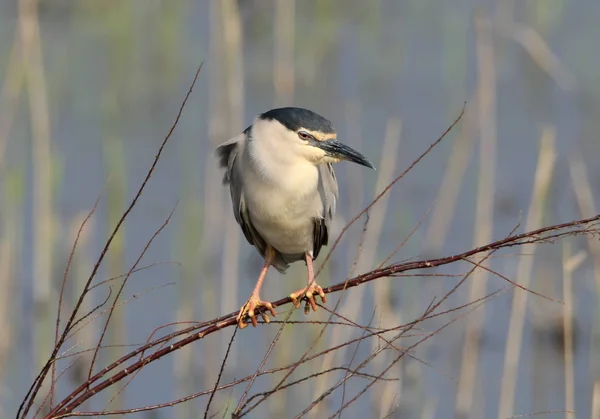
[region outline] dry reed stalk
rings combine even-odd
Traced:
[[[573,73],[567,68],[562,63],[556,54],[554,54],[548,44],[536,29],[528,25],[515,21],[516,0],[505,0],[500,2],[495,18],[495,27],[501,35],[519,44],[538,66],[543,71],[554,80],[559,87],[564,90],[572,90],[576,88],[576,79]]]
[[[9,355],[12,345],[18,340],[15,333],[19,324],[10,315],[18,309],[15,298],[17,270],[21,242],[22,220],[19,209],[20,205],[14,197],[7,199],[10,191],[6,191],[3,195],[5,199],[2,208],[2,216],[0,222],[0,328],[2,338],[0,340],[0,383],[7,383],[9,369],[8,364]],[[14,394],[10,394],[11,388],[7,385],[0,385],[0,400],[10,400],[14,398]]]
[[[20,53],[20,38],[17,30],[7,63],[6,73],[0,95],[0,175],[3,179],[0,183],[0,196],[4,197],[1,209],[0,224],[0,328],[2,332],[2,338],[0,342],[0,370],[4,374],[0,373],[0,400],[9,400],[14,396],[9,393],[9,388],[1,384],[8,376],[7,362],[11,343],[15,341],[14,333],[16,324],[10,320],[10,313],[16,309],[14,302],[14,281],[17,274],[15,269],[20,247],[20,236],[16,233],[22,230],[16,198],[12,192],[7,175],[8,171],[4,167],[6,148],[17,109],[24,82],[24,73],[22,69],[22,61]]]
[[[274,35],[275,46],[274,47],[274,66],[273,70],[275,93],[275,99],[274,101],[277,106],[289,106],[293,103],[295,80],[294,61],[295,45],[295,0],[275,0]]]
[[[563,299],[564,303],[563,308],[564,348],[565,406],[565,419],[575,419],[575,403],[574,380],[573,332],[573,272],[579,267],[586,257],[586,252],[580,251],[572,256],[570,242],[567,241],[563,243]]]
[[[380,190],[392,180],[397,161],[402,129],[402,122],[394,117],[388,120],[379,166],[381,172],[375,190]],[[389,200],[389,195],[381,200],[380,205],[373,208],[370,217],[369,228],[365,235],[362,254],[360,255],[358,264],[361,270],[371,268],[377,259],[377,250],[384,228]],[[373,287],[373,306],[377,308],[377,314],[380,319],[380,327],[386,328],[393,324],[401,324],[402,320],[401,316],[392,305],[390,297],[391,293],[391,281],[378,281]],[[379,406],[379,416],[383,415],[383,412],[391,407],[400,388],[389,383],[382,382],[375,386],[372,395],[373,406]],[[375,368],[382,367],[388,357],[384,356],[374,359]],[[377,350],[374,346],[386,344],[380,338],[372,340],[373,350]],[[397,375],[401,377],[402,360],[393,368]]]
[[[203,179],[202,232],[201,246],[197,250],[199,259],[202,260],[203,274],[197,272],[193,274],[198,277],[197,289],[193,294],[202,296],[201,301],[188,301],[186,311],[196,311],[192,305],[200,307],[200,312],[195,314],[203,317],[218,310],[222,302],[214,299],[215,295],[221,294],[219,287],[219,281],[223,279],[218,277],[216,255],[223,244],[223,236],[221,232],[222,212],[222,185],[214,180],[219,178],[218,168],[214,161],[214,156],[210,153],[205,157]],[[208,76],[209,80],[208,133],[208,138],[211,150],[227,137],[227,93],[224,89],[226,80],[225,70],[226,54],[224,43],[223,24],[227,23],[223,13],[224,4],[217,0],[212,0],[209,7],[209,45]],[[206,360],[197,360],[195,364],[202,367],[202,378],[199,380],[209,385],[209,375],[215,374],[214,364],[218,360],[213,356],[218,349],[218,342],[210,341],[206,349]],[[192,372],[182,359],[177,368],[179,379],[191,382],[191,376]],[[189,407],[182,407],[188,416],[193,415]],[[188,357],[193,358],[198,353],[190,352]],[[181,321],[190,320],[180,316]],[[231,359],[235,366],[236,357]],[[186,387],[185,392],[193,389]],[[231,292],[235,295],[235,287]]]
[[[24,83],[24,77],[25,73],[22,68],[21,47],[21,40],[17,31],[7,63],[6,74],[2,86],[2,90],[0,94],[0,168],[3,167],[6,149],[15,115],[18,108],[18,104]]]
[[[228,53],[220,55],[224,72],[223,86],[226,93],[225,107],[228,121],[226,131],[227,137],[233,137],[243,130],[244,118],[244,97],[242,24],[237,2],[233,0],[229,0],[221,2],[221,15],[223,48]],[[233,217],[226,217],[224,221],[221,213],[221,219],[225,224],[225,235],[223,243],[222,271],[221,284],[221,308],[227,310],[242,304],[238,299],[239,279],[239,264],[240,240],[239,227]],[[226,347],[229,339],[225,336],[221,343],[222,349]],[[212,161],[206,161],[206,165],[214,165],[214,157],[210,156]],[[236,352],[232,350],[231,360],[236,359]],[[234,360],[232,365],[236,365]]]
[[[211,90],[210,97],[212,113],[208,116],[211,147],[239,133],[243,128],[244,115],[243,56],[242,23],[237,2],[233,0],[211,2],[210,53],[213,62],[210,69]],[[239,268],[240,236],[237,225],[233,217],[225,217],[227,205],[223,206],[223,196],[228,199],[221,182],[214,182],[223,176],[219,172],[212,153],[208,153],[204,163],[205,171],[205,212],[203,249],[205,254],[212,255],[222,245],[221,270],[220,278],[214,280],[218,287],[211,285],[203,290],[207,298],[215,293],[220,293],[220,300],[216,306],[212,302],[206,301],[204,314],[214,313],[214,309],[229,310],[239,305]],[[214,381],[219,363],[219,355],[228,346],[229,337],[224,335],[220,341],[210,342],[203,361],[205,385],[210,386]],[[234,345],[228,358],[228,368],[235,368],[237,364],[237,352]],[[211,345],[221,345],[219,348]]]
[[[574,191],[579,211],[582,216],[586,216],[586,214],[596,214],[597,211],[589,179],[587,175],[587,170],[584,162],[580,155],[571,159],[569,165],[571,179],[573,186],[572,190]],[[592,238],[588,238],[588,244],[590,252],[593,257],[594,267],[594,274],[596,289],[596,294],[600,296],[600,242]]]
[[[592,392],[591,419],[600,419],[600,381],[596,380],[593,385]]]
[[[424,249],[439,252],[442,248],[447,236],[456,206],[462,185],[463,185],[467,168],[475,147],[475,137],[474,126],[476,122],[472,116],[474,112],[472,105],[467,105],[464,121],[460,129],[460,133],[457,139],[453,144],[449,159],[447,168],[443,176],[434,208],[424,242]]]
[[[596,213],[597,209],[595,204],[591,186],[587,174],[587,170],[582,157],[579,155],[570,159],[569,167],[572,184],[580,214]],[[588,246],[591,256],[592,256],[596,298],[600,298],[600,242],[592,238],[588,238]],[[590,368],[596,379],[600,373],[600,363],[595,355],[598,346],[592,338],[590,354]],[[596,304],[595,311],[593,319],[597,319],[600,311],[600,305]],[[599,328],[598,320],[593,320],[592,333]]]
[[[526,306],[528,294],[519,290],[515,290],[512,301],[512,308],[510,313],[509,326],[505,349],[498,418],[503,419],[513,415],[521,349],[523,337],[523,329],[526,316]],[[533,229],[541,225],[547,196],[551,183],[556,157],[555,140],[555,132],[553,128],[548,126],[543,129],[540,141],[540,151],[534,181],[532,197],[526,220],[525,229]],[[518,265],[515,282],[524,287],[529,288],[532,276],[534,256],[521,258]],[[537,247],[535,243],[523,245],[522,252],[528,254],[534,255]]]
[[[219,246],[223,246],[222,222],[226,222],[222,216],[224,209],[223,203],[224,189],[220,182],[215,182],[221,175],[214,161],[214,157],[211,152],[205,159],[203,169],[202,225],[203,227],[201,244],[197,251],[203,267],[203,274],[195,273],[199,277],[197,286],[203,290],[199,293],[202,297],[200,301],[189,301],[188,305],[194,304],[200,307],[199,317],[211,316],[223,303],[224,295],[221,301],[214,300],[215,295],[230,294],[237,298],[237,285],[224,294],[219,286],[219,281],[232,280],[218,277],[215,255],[219,253]],[[209,23],[208,98],[208,138],[211,150],[227,138],[227,95],[223,94],[226,82],[225,67],[225,43],[223,29],[223,3],[219,0],[211,0],[209,8],[210,17]],[[210,376],[215,373],[214,365],[217,360],[213,355],[219,350],[215,346],[217,342],[210,341],[206,348],[207,359],[200,364],[207,367],[202,372],[204,384],[209,384]],[[182,359],[176,366],[177,377],[180,382],[190,382],[192,372]],[[181,408],[180,414],[186,416],[192,414],[187,406]],[[236,365],[237,356],[233,355],[230,360],[233,369]],[[187,306],[186,311],[194,310],[194,307]],[[179,319],[185,322],[189,317]],[[189,357],[193,357],[193,353],[189,352]]]
[[[506,24],[502,31],[504,35],[522,46],[536,64],[553,79],[560,88],[567,91],[572,90],[576,87],[576,81],[574,75],[564,66],[556,55],[552,51],[538,31],[527,25],[516,22],[513,20]]]
[[[496,165],[496,132],[497,128],[496,115],[496,68],[491,23],[490,19],[482,14],[476,14],[475,19],[477,68],[478,72],[478,85],[476,95],[478,127],[481,139],[479,149],[479,167],[475,227],[473,242],[475,246],[492,240],[494,220],[494,208]],[[462,354],[459,384],[456,402],[456,410],[460,415],[468,416],[472,409],[473,401],[476,397],[476,383],[478,367],[480,334],[483,326],[484,313],[478,316],[470,316],[467,320],[465,341]],[[469,295],[468,300],[476,300],[486,294],[488,273],[482,269],[478,269],[470,280]]]
[[[52,192],[53,168],[50,141],[51,132],[46,83],[38,15],[38,0],[18,0],[18,28],[20,39],[20,49],[31,122],[33,165],[33,254],[32,258],[33,274],[33,298],[36,308],[37,318],[33,329],[36,352],[36,367],[43,366],[49,349],[53,344],[53,326],[52,321],[53,313],[52,294],[53,254],[55,230],[55,216],[53,212]]]

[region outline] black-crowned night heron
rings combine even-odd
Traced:
[[[249,300],[241,307],[237,320],[241,328],[247,327],[245,320],[246,314],[256,327],[255,309],[260,306],[266,307],[272,315],[276,315],[272,303],[260,300],[261,287],[270,264],[283,273],[294,261],[305,260],[308,272],[308,285],[290,296],[296,307],[303,296],[315,311],[317,307],[313,296],[317,293],[325,304],[326,298],[322,288],[314,280],[313,261],[318,255],[322,246],[327,244],[330,224],[335,213],[338,196],[338,187],[332,164],[345,159],[374,169],[373,164],[357,151],[337,141],[336,133],[329,120],[309,110],[292,107],[274,109],[259,115],[245,131],[217,148],[221,167],[226,168],[224,183],[229,184],[235,218],[249,243],[255,246],[263,257],[265,262]],[[265,314],[265,321],[270,321]]]

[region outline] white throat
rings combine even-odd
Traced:
[[[248,155],[248,162],[256,176],[264,182],[284,191],[293,191],[300,196],[315,191],[318,185],[318,168],[311,162],[302,157],[289,152],[288,144],[281,136],[290,135],[277,121],[262,121],[258,125],[254,126],[250,134],[252,137],[247,140],[245,151]]]

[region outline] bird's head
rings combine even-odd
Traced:
[[[337,140],[336,132],[329,120],[307,109],[291,107],[274,109],[259,115],[251,127],[253,140],[263,142],[271,153],[280,153],[282,160],[291,161],[302,158],[314,164],[333,163],[346,160],[374,169],[373,164],[362,154]]]

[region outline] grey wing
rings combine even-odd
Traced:
[[[256,230],[251,221],[245,202],[243,194],[243,179],[240,175],[240,162],[237,157],[243,149],[246,138],[246,133],[237,136],[219,146],[216,150],[220,161],[220,167],[227,169],[223,179],[223,184],[229,184],[234,215],[236,220],[240,226],[248,242],[256,247],[260,254],[264,257],[266,250],[266,244],[264,240]]]
[[[336,208],[338,196],[338,186],[337,181],[332,164],[319,165],[319,191],[323,205],[322,217],[314,220],[313,247],[313,258],[316,259],[320,251],[321,247],[328,244],[328,233]]]

